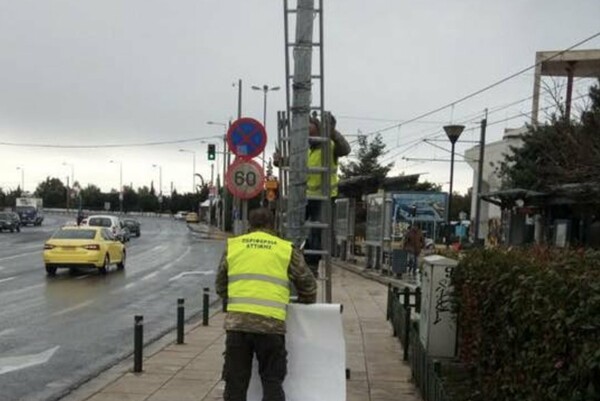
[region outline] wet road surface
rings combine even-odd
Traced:
[[[42,257],[43,243],[67,218],[59,215],[47,215],[42,227],[25,227],[18,233],[0,233],[0,401],[33,400],[55,400],[83,381],[94,376],[132,352],[134,315],[144,315],[145,339],[150,340],[173,328],[175,324],[177,298],[185,298],[186,317],[201,311],[202,287],[211,288],[211,299],[215,299],[214,288],[214,274],[224,248],[224,241],[203,240],[189,231],[185,223],[163,218],[140,218],[142,232],[140,238],[132,238],[127,245],[127,262],[124,271],[118,271],[114,265],[105,277],[93,270],[82,270],[72,273],[65,269],[59,269],[56,278],[46,277]]]

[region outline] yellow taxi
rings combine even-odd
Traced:
[[[43,259],[48,276],[54,276],[58,268],[90,267],[98,269],[101,274],[106,274],[111,264],[115,264],[119,270],[125,268],[126,252],[124,244],[120,242],[108,228],[104,227],[82,226],[64,226],[56,231],[44,245]]]
[[[185,217],[185,221],[188,223],[198,223],[199,221],[199,217],[197,213],[193,212],[188,212]]]

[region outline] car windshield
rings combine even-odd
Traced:
[[[17,212],[28,212],[35,211],[35,208],[31,206],[17,206],[16,209]]]
[[[96,235],[96,230],[88,229],[76,229],[78,230],[70,229],[63,229],[56,231],[52,238],[53,239],[94,239]]]
[[[129,225],[136,225],[137,223],[137,221],[133,220],[126,220],[125,219],[124,224]]]
[[[112,226],[112,222],[110,218],[98,217],[93,217],[88,220],[88,225],[93,226],[107,227],[111,227]]]

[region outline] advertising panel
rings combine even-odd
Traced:
[[[447,202],[448,194],[440,192],[407,192],[405,193],[394,193],[390,194],[392,198],[392,235],[393,239],[398,239],[402,238],[409,225],[413,223],[419,226],[425,233],[427,237],[436,239],[443,224],[446,220]]]
[[[384,195],[382,194],[373,194],[367,196],[367,203],[366,207],[367,211],[366,234],[366,242],[374,245],[381,245],[383,231],[382,229],[384,209]]]

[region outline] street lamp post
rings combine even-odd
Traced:
[[[17,166],[16,169],[21,171],[21,194],[25,193],[24,192],[24,167],[22,166]]]
[[[266,118],[267,114],[267,95],[269,91],[276,91],[280,89],[280,86],[270,87],[266,84],[261,87],[257,86],[252,86],[251,89],[259,91],[263,91],[263,125],[266,132],[267,122]],[[262,157],[262,168],[264,172],[265,166],[265,155],[266,149],[264,149]]]
[[[158,199],[159,203],[160,211],[162,211],[162,200],[163,202],[162,195],[162,166],[157,164],[153,164],[152,167],[160,169],[159,170],[159,184]]]
[[[123,178],[122,163],[121,161],[110,160],[110,163],[118,163],[119,165],[119,208],[121,215],[123,212],[123,202],[124,198],[123,187],[123,181],[122,183]]]
[[[447,233],[446,244],[448,247],[450,243],[451,225],[451,215],[453,195],[453,182],[454,166],[455,148],[455,144],[459,138],[465,127],[464,125],[447,125],[443,127],[451,143],[451,150],[450,173],[449,193],[448,202],[448,226]]]
[[[191,153],[193,157],[193,170],[192,179],[193,177],[192,183],[193,181],[192,188],[192,194],[194,194],[196,189],[195,179],[196,177],[196,152],[191,150],[185,149],[179,149],[179,152],[182,152]]]
[[[74,183],[74,165],[70,163],[64,162],[61,165],[70,167],[71,171],[71,178],[70,176],[71,181],[70,185],[67,185],[67,202],[66,200],[67,211],[69,211],[70,200]]]

